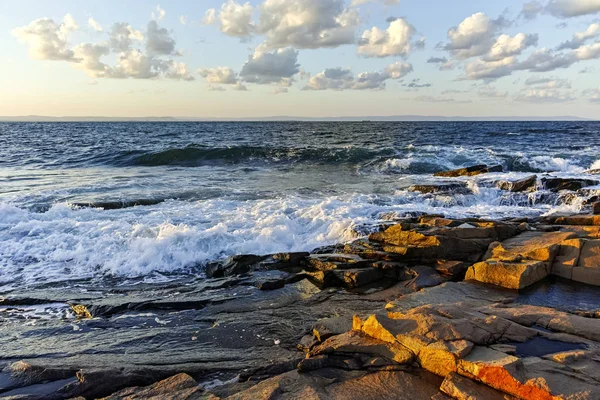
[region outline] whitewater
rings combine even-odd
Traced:
[[[527,193],[511,193],[498,189],[494,182],[536,175],[590,179],[589,170],[600,169],[600,124],[595,122],[469,123],[289,123],[0,123],[0,293],[26,287],[110,280],[119,284],[172,281],[188,274],[202,275],[205,263],[237,254],[266,254],[289,251],[309,251],[321,246],[352,240],[376,228],[379,223],[418,213],[442,214],[451,217],[507,218],[581,211],[586,199],[600,191],[600,185],[572,193],[551,193],[541,188]],[[470,194],[424,194],[408,191],[411,184],[431,184],[449,181],[433,177],[434,172],[476,164],[502,165],[504,172],[449,180],[466,183]]]

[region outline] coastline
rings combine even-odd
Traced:
[[[238,399],[307,398],[381,399],[513,398],[534,399],[569,398],[591,399],[600,397],[600,219],[597,198],[591,196],[582,214],[490,220],[474,218],[452,219],[439,215],[420,214],[386,221],[364,238],[307,252],[266,255],[240,255],[206,265],[206,275],[162,284],[136,284],[109,288],[89,287],[84,290],[49,285],[46,289],[14,293],[0,300],[0,319],[6,339],[0,346],[0,397],[16,399],[127,398]],[[591,174],[588,183],[577,179],[545,180],[544,185],[557,190],[580,190],[594,181]],[[477,166],[441,173],[440,178],[489,173],[494,166]],[[536,178],[497,183],[509,191],[527,191],[538,182]],[[465,187],[444,184],[414,187],[410,190],[460,192]]]

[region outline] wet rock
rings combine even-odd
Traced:
[[[514,181],[501,181],[497,182],[497,186],[502,190],[506,190],[512,192],[522,192],[530,190],[535,188],[537,184],[537,177],[538,176],[534,175],[529,177],[521,179]]]
[[[355,269],[335,270],[333,273],[337,279],[344,283],[347,288],[354,288],[364,286],[372,282],[374,282],[384,277],[384,273],[380,269],[376,268],[367,268],[365,269]]]
[[[330,271],[336,269],[354,269],[368,267],[372,264],[369,260],[366,260],[359,256],[354,254],[331,253],[333,254],[312,254],[307,258],[307,262],[310,267],[320,271]]]
[[[600,213],[600,201],[599,201],[592,203],[592,213],[595,215],[599,215]]]
[[[158,382],[146,387],[134,387],[125,389],[106,397],[100,400],[128,400],[143,399],[158,400],[167,398],[181,400],[198,400],[202,398],[202,390],[197,382],[193,378],[186,374],[182,373]]]
[[[339,335],[348,331],[352,328],[352,324],[351,320],[347,318],[337,317],[333,317],[320,320],[313,325],[312,331],[314,336],[318,342],[322,342],[332,336]]]
[[[207,264],[205,271],[208,278],[216,278],[247,273],[250,271],[252,266],[266,259],[268,256],[246,255],[239,255],[228,258],[225,262],[215,262]]]
[[[559,178],[551,177],[543,177],[541,179],[542,187],[548,190],[555,192],[561,191],[563,190],[576,191],[588,186],[592,186],[596,185],[600,182],[596,180],[588,179]]]
[[[487,165],[476,165],[469,167],[435,173],[434,176],[443,177],[473,176],[491,172],[502,172],[504,168],[500,165],[487,167]]]
[[[472,192],[465,184],[461,183],[449,183],[449,184],[413,185],[408,188],[408,191],[413,192],[419,192],[424,194],[441,193],[464,194],[472,194]]]
[[[0,394],[7,391],[27,386],[40,384],[46,382],[61,381],[75,378],[76,370],[66,369],[57,369],[35,366],[23,361],[19,361],[8,365],[0,373]]]

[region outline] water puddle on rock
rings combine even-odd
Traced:
[[[596,312],[600,311],[600,287],[593,286],[556,277],[551,276],[545,280],[524,290],[520,291],[516,301],[517,303],[545,307],[549,307],[568,312],[576,312],[580,311],[591,312]]]
[[[516,349],[516,355],[520,357],[541,357],[546,355],[570,351],[587,349],[585,345],[578,343],[570,343],[552,340],[541,337],[536,337],[523,343],[511,343]]]

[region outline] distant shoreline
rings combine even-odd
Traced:
[[[599,120],[572,116],[543,117],[539,116],[524,117],[510,116],[488,117],[434,116],[408,115],[404,116],[387,116],[331,117],[306,117],[284,116],[228,118],[166,117],[118,117],[90,116],[78,117],[70,116],[58,117],[30,115],[32,116],[0,116],[0,122],[360,122],[364,123],[373,122],[572,122],[593,122]]]

